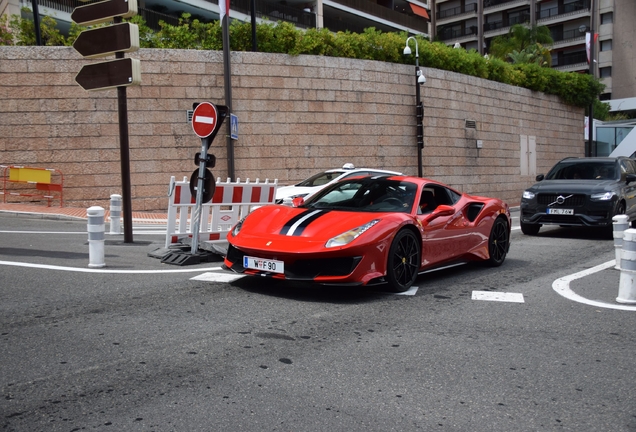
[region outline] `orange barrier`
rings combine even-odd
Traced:
[[[63,175],[61,171],[49,168],[40,168],[20,166],[10,166],[0,165],[2,169],[3,183],[3,202],[7,203],[7,196],[23,196],[41,199],[46,199],[50,208],[52,200],[59,199],[60,203],[60,207],[63,207]],[[17,191],[8,191],[7,187],[12,184],[21,184],[33,186],[40,193],[25,193],[26,188],[22,188]],[[52,183],[52,174],[59,175],[59,183]]]

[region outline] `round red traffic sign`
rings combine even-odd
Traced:
[[[192,118],[192,126],[196,135],[201,138],[206,138],[210,136],[216,127],[218,116],[218,112],[216,106],[208,102],[202,102],[194,110]]]

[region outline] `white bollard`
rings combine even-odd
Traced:
[[[615,252],[616,262],[615,269],[620,270],[621,253],[623,242],[624,231],[629,228],[628,215],[617,215],[612,218],[613,222],[613,233]]]
[[[623,240],[623,246],[621,252],[621,270],[618,296],[615,300],[620,303],[636,304],[636,229],[630,229],[625,230]]]
[[[110,197],[110,234],[121,234],[121,222],[122,200],[122,196],[118,194],[112,194]]]
[[[88,268],[105,267],[104,256],[105,225],[104,220],[105,212],[104,208],[98,206],[94,206],[87,209],[87,216],[88,222],[87,226],[89,247],[89,261]]]

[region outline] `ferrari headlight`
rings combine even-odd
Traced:
[[[244,222],[245,218],[242,218],[232,229],[231,234],[232,232],[232,236],[236,236],[240,231]]]
[[[608,201],[612,199],[615,195],[616,194],[612,191],[608,192],[601,193],[593,194],[592,193],[591,198],[592,200],[603,201]]]
[[[523,200],[524,199],[528,199],[529,200],[534,198],[535,196],[536,195],[532,192],[528,190],[525,190],[522,195]]]
[[[375,219],[363,225],[345,232],[337,236],[332,238],[326,242],[325,247],[329,248],[332,247],[337,247],[347,245],[363,233],[376,224],[381,220]]]

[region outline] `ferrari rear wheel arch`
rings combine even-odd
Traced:
[[[412,229],[406,228],[402,228],[395,236],[389,249],[387,260],[387,274],[386,279],[390,292],[403,292],[408,290],[415,281],[419,272],[421,261],[421,239]]]
[[[496,267],[502,265],[508,253],[510,241],[510,229],[507,220],[503,217],[499,216],[495,221],[492,227],[488,242],[489,258],[487,262],[490,266]]]

